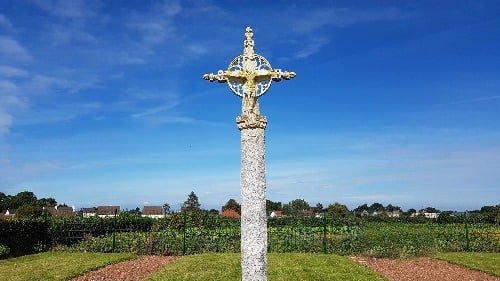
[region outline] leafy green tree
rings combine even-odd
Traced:
[[[267,214],[269,214],[274,211],[283,211],[283,206],[281,202],[275,202],[270,200],[266,200],[266,210]]]
[[[11,198],[8,208],[10,208],[17,209],[23,205],[37,205],[38,201],[37,198],[33,192],[27,191],[22,191],[24,192],[20,192]]]
[[[385,209],[383,205],[379,203],[373,203],[369,208],[371,212],[377,212],[379,213],[384,211]]]
[[[219,211],[215,209],[211,209],[207,212],[211,215],[219,215]]]
[[[37,205],[24,204],[17,209],[16,216],[18,218],[36,218],[41,216],[43,211],[42,207]]]
[[[316,207],[311,207],[311,211],[314,213],[322,213],[324,210],[323,205],[320,203],[318,203],[314,206]]]
[[[5,194],[6,193],[0,192],[0,212],[2,212],[8,209],[9,207],[10,200],[10,196]]]
[[[309,214],[310,207],[308,202],[303,199],[296,199],[292,201],[291,201],[283,206],[283,211],[284,209],[285,214],[294,216],[295,215],[305,215]]]
[[[441,212],[437,209],[432,207],[427,207],[421,210],[424,212],[431,213],[436,213]]]
[[[333,203],[335,204],[330,204],[327,209],[328,214],[329,216],[338,217],[345,217],[349,215],[349,211],[347,207],[344,205],[337,202]]]
[[[235,211],[239,214],[241,214],[241,207],[239,203],[234,199],[229,199],[223,207],[222,206],[222,211],[224,211],[228,209],[234,210]]]
[[[188,212],[195,212],[200,211],[200,207],[201,205],[198,200],[198,196],[192,191],[188,196],[187,200],[184,202],[181,208],[181,211]]]
[[[42,198],[38,200],[38,205],[43,206],[41,207],[55,206],[57,205],[57,201],[53,198],[49,197],[50,198]]]
[[[409,216],[413,215],[413,214],[417,213],[417,210],[413,208],[411,208],[407,210],[406,215]]]
[[[398,206],[393,206],[392,204],[388,204],[385,208],[386,211],[388,212],[401,211],[401,208]]]
[[[370,212],[370,208],[366,203],[357,207],[353,210],[356,214],[362,214],[364,211],[369,212]]]

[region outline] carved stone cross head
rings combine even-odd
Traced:
[[[242,98],[242,115],[237,118],[237,123],[239,128],[246,127],[265,127],[266,120],[265,117],[260,115],[258,102],[258,98],[264,94],[269,90],[272,81],[278,82],[283,79],[288,80],[296,76],[295,72],[282,71],[281,69],[273,69],[268,60],[262,56],[254,53],[254,48],[253,31],[251,27],[247,27],[245,32],[244,49],[244,53],[233,59],[229,65],[227,71],[220,70],[215,74],[213,73],[205,74],[203,78],[212,82],[216,81],[222,83],[227,82],[229,87],[234,93]]]

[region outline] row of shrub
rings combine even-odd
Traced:
[[[466,250],[482,252],[500,252],[500,228],[486,225],[476,225],[470,229],[468,244],[464,232],[463,225],[415,224],[389,223],[369,223],[359,226],[345,226],[312,227],[300,225],[273,227],[268,227],[268,251],[273,252],[324,252],[345,255],[365,255],[379,257],[398,257],[423,256],[438,252],[462,251]],[[72,249],[83,251],[108,252],[130,252],[141,254],[177,255],[210,252],[240,252],[240,233],[239,228],[230,227],[222,228],[193,228],[182,231],[171,229],[164,229],[150,232],[120,233],[115,236],[114,245],[112,234],[99,237],[88,237],[72,247]]]
[[[0,243],[8,248],[12,254],[30,253],[61,245],[80,250],[104,252],[118,251],[159,254],[186,254],[206,252],[238,252],[240,245],[240,220],[219,217],[201,213],[189,214],[175,214],[159,220],[127,215],[114,218],[83,218],[79,217],[67,218],[48,218],[36,220],[0,220]],[[455,251],[464,250],[466,246],[463,224],[364,222],[355,218],[317,218],[311,217],[268,219],[268,251],[281,252],[323,252],[345,254],[366,254],[376,256],[398,256],[421,255],[437,251]],[[500,227],[493,225],[483,225],[475,224],[471,229],[469,245],[470,250],[481,251],[500,252]]]

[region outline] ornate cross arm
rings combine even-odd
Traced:
[[[284,72],[280,69],[275,69],[271,71],[271,78],[272,80],[277,82],[283,80],[281,79],[289,80],[295,77],[297,73],[293,72],[285,71]]]
[[[205,74],[203,75],[203,79],[208,80],[211,82],[212,82],[216,81],[220,83],[224,83],[227,82],[228,78],[227,71],[218,70],[217,74],[211,73]]]

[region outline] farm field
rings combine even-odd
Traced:
[[[491,274],[495,276],[500,277],[500,253],[439,253],[434,256],[437,258],[443,260],[462,266],[470,268]]]
[[[326,280],[335,281],[381,281],[386,280],[369,269],[359,265],[351,261],[347,258],[336,255],[291,253],[272,253],[268,255],[268,280],[273,281],[299,281],[303,280],[314,281],[322,281]],[[194,281],[207,281],[211,280],[224,281],[228,281],[241,280],[240,259],[240,254],[201,254],[199,255],[186,256],[164,268],[148,279],[148,281],[181,281],[185,280]]]
[[[134,258],[134,255],[125,253],[105,254],[101,253],[55,252],[45,252],[38,254],[30,255],[2,260],[0,260],[0,272],[1,280],[18,281],[39,281],[37,280],[52,281],[67,280],[70,278],[75,277],[81,274],[107,265]]]

